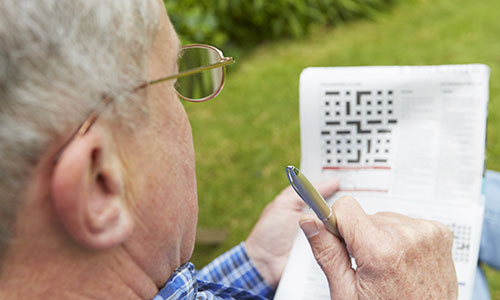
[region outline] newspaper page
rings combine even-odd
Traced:
[[[482,190],[488,96],[489,68],[483,65],[454,65],[450,66],[396,66],[374,67],[312,68],[304,69],[300,79],[301,171],[312,181],[336,177],[340,179],[340,191],[329,202],[344,195],[355,196],[366,212],[393,211],[414,217],[437,220],[447,224],[454,233],[453,255],[459,283],[459,300],[470,300],[476,271],[484,208]],[[274,300],[330,300],[326,278],[315,261],[308,243],[303,234],[299,231]]]

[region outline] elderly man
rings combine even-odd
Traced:
[[[180,44],[161,0],[1,0],[0,5],[0,192],[1,196],[0,213],[1,260],[0,299],[270,299],[282,273],[301,214],[302,205],[291,190],[285,190],[265,210],[248,239],[199,272],[188,262],[192,253],[197,219],[197,201],[191,128],[178,96],[190,100],[206,100],[215,96],[222,86],[224,64],[231,62],[212,47],[184,48],[179,60]],[[346,198],[335,202],[334,209],[345,244],[328,233],[320,222],[306,215],[299,223],[311,243],[314,254],[329,280],[333,299],[456,299],[457,283],[451,253],[451,234],[443,225],[387,213],[370,216],[365,214],[355,200]],[[327,196],[335,192],[335,182],[326,182],[319,189]],[[207,57],[212,69],[205,71],[197,57]],[[351,267],[348,253],[357,259],[358,267],[355,272]],[[208,78],[210,84],[202,86],[203,78]],[[195,71],[185,73],[185,66]]]

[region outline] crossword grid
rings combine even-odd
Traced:
[[[321,130],[325,154],[325,167],[351,167],[372,165],[377,166],[388,166],[390,157],[390,147],[392,140],[392,133],[393,127],[398,121],[394,116],[394,90],[325,90],[323,101],[323,126]]]
[[[453,247],[452,251],[453,255],[454,262],[468,262],[469,258],[471,234],[471,230],[472,230],[471,226],[465,225],[458,225],[453,223],[451,224],[447,224],[452,231],[454,235]]]

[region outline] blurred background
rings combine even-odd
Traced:
[[[283,168],[289,164],[300,165],[300,150],[298,96],[299,75],[303,68],[314,66],[412,65],[484,63],[491,68],[490,95],[487,150],[487,168],[500,171],[500,11],[500,0],[234,0],[166,0],[167,11],[184,44],[195,43],[213,44],[223,50],[225,55],[235,57],[238,63],[228,67],[228,77],[224,91],[214,100],[203,103],[184,103],[192,123],[197,161],[198,190],[200,211],[198,239],[192,261],[200,268],[217,256],[246,238],[264,207],[288,184]],[[487,274],[493,299],[500,299],[500,273],[482,265]]]

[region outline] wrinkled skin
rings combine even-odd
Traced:
[[[315,257],[328,279],[332,299],[353,300],[398,299],[458,299],[458,285],[452,255],[453,234],[446,226],[438,222],[415,219],[393,213],[380,213],[368,216],[354,199],[347,197],[336,201],[333,207],[338,223],[338,229],[345,241],[345,245],[327,231],[323,224],[311,216],[305,216],[301,221],[301,227],[307,236]],[[357,269],[353,271],[348,253],[356,259]]]
[[[291,249],[294,239],[299,229],[298,222],[302,215],[305,204],[290,186],[281,192],[263,211],[259,220],[246,241],[246,248],[249,255],[255,264],[259,272],[270,286],[276,287],[287,262],[289,253]],[[337,179],[317,184],[318,191],[326,198],[330,197],[339,188]]]

